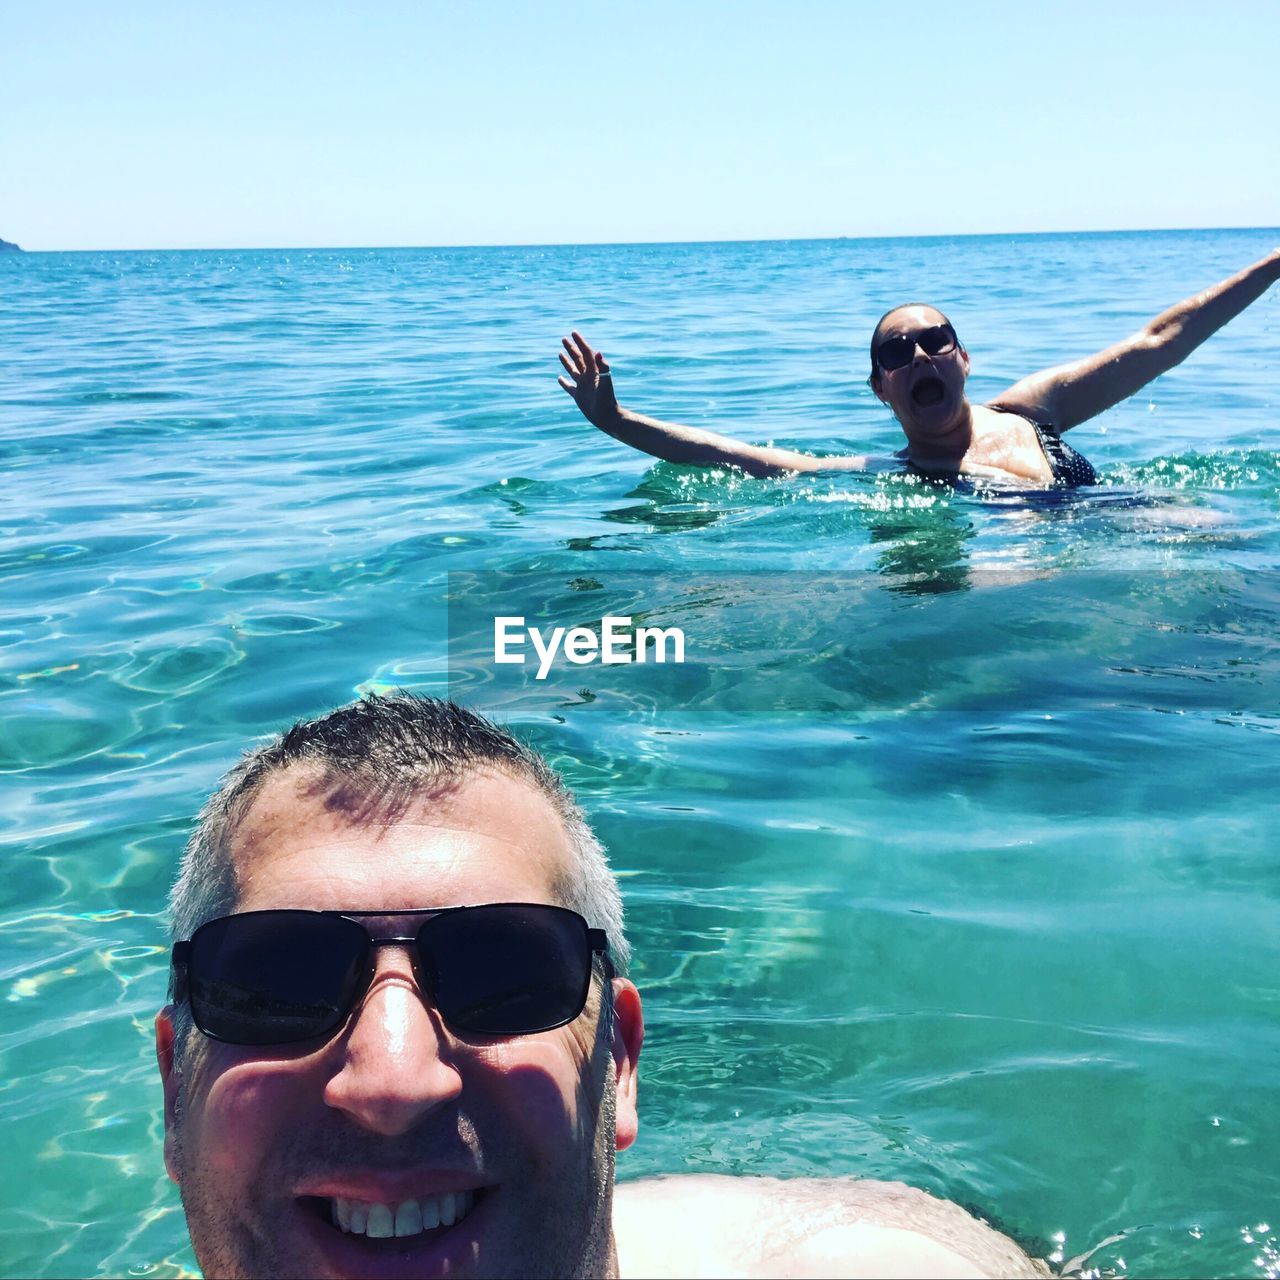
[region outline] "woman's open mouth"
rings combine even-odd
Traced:
[[[945,395],[945,387],[941,379],[934,376],[924,376],[911,387],[911,399],[914,404],[921,407],[928,407],[939,403]]]

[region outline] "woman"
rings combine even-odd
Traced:
[[[1225,281],[1170,308],[1131,337],[1088,358],[1043,371],[1021,380],[986,405],[972,405],[964,394],[970,359],[946,317],[931,305],[909,304],[892,309],[879,322],[872,337],[870,386],[880,400],[891,408],[906,434],[907,445],[894,456],[926,474],[978,476],[1039,487],[1094,484],[1097,477],[1088,462],[1061,440],[1062,433],[1124,400],[1182,360],[1280,278],[1280,249]],[[751,445],[709,431],[660,421],[620,407],[615,397],[609,364],[576,330],[559,355],[567,375],[557,379],[592,425],[634,447],[672,462],[737,467],[757,476],[833,470],[859,470],[892,462],[862,455],[819,458],[784,448]]]

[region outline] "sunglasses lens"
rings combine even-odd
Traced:
[[[944,326],[936,326],[919,333],[917,340],[925,352],[930,355],[941,354],[954,348],[955,344],[955,337],[951,330]]]
[[[285,1044],[330,1033],[346,1018],[364,973],[368,934],[354,921],[305,912],[275,911],[228,916],[203,925],[192,937],[188,985],[195,1024],[210,1037],[243,1045]]]
[[[491,1035],[527,1034],[559,1027],[579,1016],[585,1004],[591,973],[591,955],[586,922],[574,912],[554,906],[504,904],[455,910],[426,921],[419,932],[419,945],[434,971],[434,1000],[444,1021],[458,1031]]]
[[[877,358],[881,368],[888,373],[909,364],[914,355],[914,343],[905,336],[897,336],[888,339],[881,344],[878,350]]]

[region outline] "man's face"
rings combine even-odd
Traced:
[[[415,982],[410,956],[399,946],[381,946],[372,984],[343,1029],[327,1042],[254,1049],[214,1042],[195,1031],[179,1070],[173,1066],[171,1021],[166,1010],[156,1022],[166,1101],[166,1163],[181,1192],[197,1257],[208,1276],[607,1275],[613,1263],[611,1225],[613,1151],[632,1142],[636,1129],[634,1068],[642,1034],[638,997],[629,982],[615,980],[613,1040],[599,1034],[599,980],[583,1014],[566,1028],[509,1038],[458,1035],[446,1028]],[[266,783],[234,838],[239,911],[286,908],[388,912],[364,921],[378,937],[413,932],[397,909],[515,901],[555,903],[554,886],[569,864],[568,841],[557,815],[535,788],[496,773],[478,773],[441,798],[418,804],[389,825],[353,824],[295,769]],[[338,1198],[374,1217],[414,1200],[426,1217],[466,1210],[454,1225],[387,1240],[345,1232],[332,1220]]]

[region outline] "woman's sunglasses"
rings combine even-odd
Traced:
[[[956,334],[949,324],[928,327],[913,335],[897,335],[884,340],[877,349],[876,360],[882,371],[891,372],[904,367],[912,362],[917,344],[928,355],[933,356],[945,353],[955,348],[957,344]]]
[[[530,1034],[564,1026],[583,1012],[590,984],[593,954],[607,954],[607,937],[573,911],[545,904],[505,903],[440,909],[370,912],[271,910],[235,914],[210,921],[173,947],[171,1000],[189,1000],[195,1025],[210,1038],[240,1045],[279,1045],[330,1036],[344,1024],[373,980],[375,948],[392,944],[410,948],[417,981],[448,1027],[458,1033],[503,1036]],[[413,936],[373,937],[359,916],[425,916]]]

